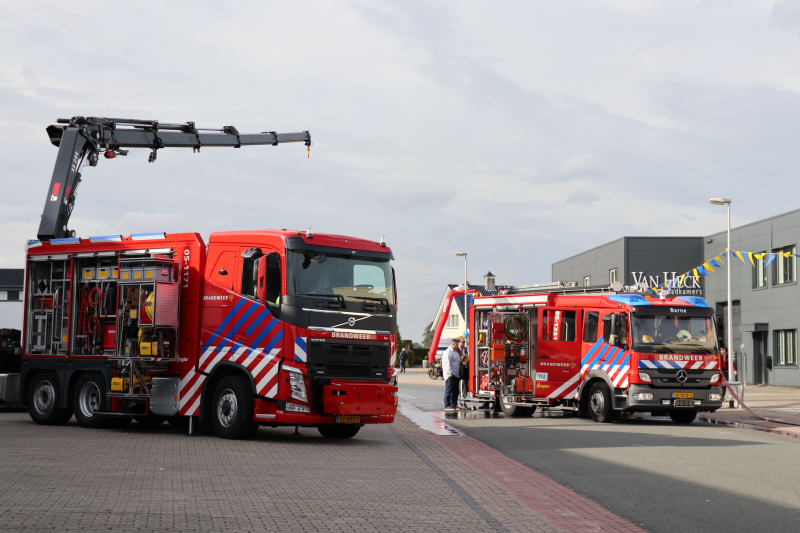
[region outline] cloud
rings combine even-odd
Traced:
[[[786,30],[800,30],[800,0],[782,0],[774,5],[772,9],[771,16],[774,23]]]
[[[565,202],[566,205],[574,204],[580,206],[588,206],[595,202],[599,200],[599,198],[596,194],[592,192],[587,190],[581,189],[582,190],[577,190],[570,193]]]
[[[587,153],[582,153],[573,157],[561,165],[556,174],[556,179],[561,180],[569,180],[584,177],[596,176],[602,174],[599,159],[595,154]]]

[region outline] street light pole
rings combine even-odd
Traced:
[[[456,252],[455,255],[458,256],[463,256],[465,261],[464,265],[465,267],[464,290],[464,309],[465,323],[466,343],[465,347],[468,352],[469,340],[469,330],[468,303],[468,299],[467,272],[467,252]]]
[[[731,221],[730,217],[731,199],[719,198],[711,198],[710,203],[716,205],[727,205],[727,320],[728,340],[727,344],[728,358],[728,380],[729,384],[735,383],[733,365],[733,354],[732,350],[733,346],[732,333],[733,326],[732,321],[732,301],[731,278],[731,261],[732,257],[731,250]]]

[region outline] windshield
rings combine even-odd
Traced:
[[[655,353],[717,353],[717,342],[713,318],[704,317],[667,316],[633,316],[632,321],[632,339],[635,350],[640,352]]]
[[[377,258],[346,254],[301,250],[287,250],[288,293],[293,296],[343,297],[345,301],[387,303],[394,306],[393,276],[389,258]]]

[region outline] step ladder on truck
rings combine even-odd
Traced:
[[[310,143],[309,132],[241,134],[232,126],[217,130],[199,130],[191,123],[176,125],[145,121],[75,117],[47,130],[59,151],[37,240],[27,243],[21,372],[3,377],[19,385],[12,392],[39,425],[66,424],[74,416],[83,427],[120,426],[135,421],[146,424],[165,422],[190,429],[200,422],[225,438],[249,438],[261,425],[316,427],[324,437],[351,438],[365,424],[393,422],[397,406],[397,389],[392,378],[397,328],[393,256],[385,242],[295,230],[258,230],[212,233],[207,245],[198,233],[153,233],[80,238],[67,228],[83,164],[96,165],[102,153],[107,160],[126,153],[125,147],[151,148],[150,161],[164,147],[240,146],[249,144]]]
[[[720,358],[713,309],[701,297],[670,295],[665,288],[657,292],[640,287],[624,287],[617,282],[612,287],[568,288],[545,291],[510,290],[503,294],[474,298],[469,312],[473,343],[470,347],[469,401],[493,407],[511,417],[529,416],[538,408],[556,408],[590,418],[597,422],[610,422],[624,413],[647,412],[657,416],[669,416],[675,423],[690,423],[700,411],[714,412],[722,405]]]

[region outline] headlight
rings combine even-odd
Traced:
[[[311,411],[308,406],[300,405],[288,402],[286,402],[285,409],[286,412],[299,412],[310,413]]]
[[[639,379],[644,382],[651,382],[651,378],[648,373],[640,372],[639,375]]]
[[[715,382],[719,381],[719,375],[718,373],[711,376],[710,382],[714,383]]]
[[[294,372],[289,373],[290,381],[291,397],[304,402],[308,402],[308,396],[305,384],[304,376],[302,374]]]
[[[652,400],[655,396],[651,393],[636,393],[632,395],[632,396],[634,400]]]
[[[722,401],[722,396],[721,394],[717,394],[711,393],[713,394],[709,394],[708,399],[711,402],[717,402]]]

